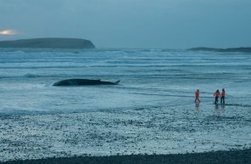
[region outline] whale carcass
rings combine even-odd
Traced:
[[[116,85],[121,81],[119,80],[115,82],[105,81],[100,80],[84,79],[65,79],[67,80],[62,80],[57,82],[52,85],[55,86],[78,86],[93,85]]]

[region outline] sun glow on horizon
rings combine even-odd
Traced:
[[[3,30],[0,30],[0,35],[6,36],[10,36],[18,34],[17,33],[15,30],[7,29]]]

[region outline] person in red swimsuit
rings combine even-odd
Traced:
[[[200,103],[199,93],[199,89],[198,88],[195,92],[195,103]]]
[[[215,102],[213,103],[218,104],[218,100],[220,96],[220,91],[217,89],[215,93],[214,92]]]

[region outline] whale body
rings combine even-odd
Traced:
[[[117,82],[103,81],[99,80],[83,79],[65,79],[67,80],[62,80],[57,82],[52,85],[55,86],[78,86],[93,85],[117,85],[120,81],[121,80],[115,81]]]

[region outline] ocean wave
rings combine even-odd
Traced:
[[[34,78],[41,77],[41,75],[34,74],[28,73],[26,74],[22,77],[30,78]]]

